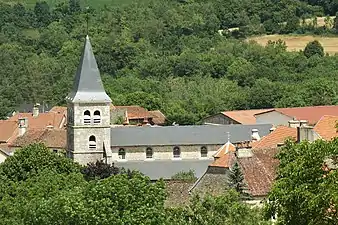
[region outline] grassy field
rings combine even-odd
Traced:
[[[84,6],[85,6],[89,5],[90,7],[97,8],[103,7],[104,5],[108,5],[112,6],[117,5],[129,4],[135,1],[136,0],[81,0],[81,4]],[[35,3],[39,0],[0,0],[0,2],[15,3],[19,2],[29,7],[34,7]],[[52,6],[61,1],[69,1],[67,0],[44,0],[51,6]],[[140,1],[142,0],[137,0]]]
[[[309,41],[318,40],[322,45],[324,48],[325,53],[327,53],[331,55],[338,53],[338,37],[333,37],[311,36],[307,36],[285,35],[265,35],[263,36],[252,37],[246,40],[253,40],[257,42],[258,44],[263,45],[265,46],[269,40],[274,41],[276,41],[280,39],[286,42],[288,52],[289,51],[296,51],[303,50]]]

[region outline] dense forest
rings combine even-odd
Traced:
[[[124,4],[103,4],[96,7],[87,7],[86,3],[78,0],[58,1],[52,5],[42,1],[28,5],[0,0],[0,117],[5,117],[18,104],[26,102],[44,102],[53,105],[65,105],[65,97],[70,90],[79,59],[88,22],[88,30],[106,89],[115,105],[139,105],[149,109],[160,109],[167,115],[169,123],[176,122],[180,124],[197,124],[202,117],[223,110],[337,104],[338,80],[338,57],[314,53],[294,52],[287,52],[283,41],[271,42],[265,47],[245,40],[247,36],[266,34],[315,34],[336,35],[336,21],[332,21],[333,27],[317,27],[312,24],[303,24],[299,21],[317,16],[334,16],[338,8],[337,0],[228,0],[150,0],[128,1]],[[217,30],[223,30],[221,36]]]

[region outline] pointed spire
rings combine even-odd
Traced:
[[[75,78],[72,92],[67,96],[67,100],[68,100],[74,103],[105,103],[112,102],[110,98],[106,93],[103,86],[100,74],[95,57],[93,53],[91,43],[87,34],[82,54]]]

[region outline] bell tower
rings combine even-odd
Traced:
[[[111,99],[106,93],[102,83],[101,77],[88,35],[87,34],[85,41],[83,50],[79,65],[76,74],[72,91],[66,98],[67,102],[67,111],[68,115],[67,128],[67,156],[82,164],[86,164],[90,162],[95,162],[104,159],[106,162],[111,163],[110,136],[110,109]]]

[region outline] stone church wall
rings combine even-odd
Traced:
[[[112,153],[112,161],[119,161],[120,159],[118,153],[119,149],[123,148],[126,151],[125,160],[129,160],[133,161],[138,160],[164,160],[195,159],[212,159],[216,151],[223,145],[182,145],[177,147],[179,147],[181,151],[181,158],[173,158],[173,148],[176,146],[143,146],[123,147],[124,146],[118,147],[111,147]],[[153,150],[153,158],[149,159],[146,158],[146,148],[151,147]],[[207,157],[201,157],[201,147],[206,146],[208,150]]]

